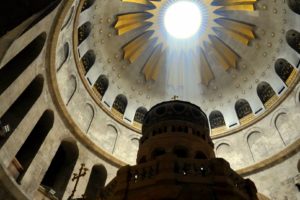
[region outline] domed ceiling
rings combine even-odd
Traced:
[[[75,20],[73,30],[73,51],[78,71],[87,91],[93,101],[103,110],[118,122],[136,132],[140,132],[141,124],[145,112],[159,102],[178,99],[191,102],[201,107],[209,118],[213,137],[218,137],[232,133],[254,123],[272,111],[288,94],[295,84],[298,78],[299,56],[299,47],[293,45],[298,40],[300,23],[299,16],[291,10],[286,1],[272,0],[103,0],[99,1],[88,0],[80,2],[75,11]],[[194,35],[188,38],[177,38],[171,35],[166,28],[166,14],[169,8],[179,2],[186,2],[193,3],[197,8],[201,16],[201,22]],[[189,12],[178,11],[176,24],[185,26],[192,23],[193,17],[189,20],[186,16]]]

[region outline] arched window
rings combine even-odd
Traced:
[[[209,115],[209,119],[211,128],[212,129],[220,127],[225,126],[225,121],[223,116],[221,112],[219,111],[214,111]]]
[[[90,22],[87,22],[85,23],[78,28],[78,45],[80,45],[89,35],[91,31],[91,28],[92,26]]]
[[[275,70],[279,77],[286,83],[287,83],[288,78],[289,78],[293,71],[294,70],[293,66],[284,59],[278,59],[275,64]]]
[[[85,0],[82,8],[81,11],[82,12],[87,9],[89,8],[94,4],[95,0]]]
[[[95,54],[93,50],[88,50],[90,51],[87,51],[81,59],[81,61],[84,67],[84,74],[87,74],[88,72],[94,64],[96,59],[96,58]]]
[[[113,109],[114,109],[118,112],[123,115],[125,112],[127,105],[127,100],[126,96],[125,96],[121,94],[117,96],[113,104]]]
[[[61,1],[62,0],[42,0],[44,1],[38,0],[22,1],[16,0],[12,0],[8,1],[5,1],[5,3],[2,3],[0,9],[0,37],[7,33],[9,31],[13,29],[26,20],[35,14],[39,13],[40,11],[44,11],[39,16],[30,26],[31,27],[33,26],[57,7]]]
[[[166,150],[162,148],[157,148],[153,150],[151,154],[151,158],[154,159],[155,159],[159,156],[163,155],[167,152],[164,151]]]
[[[196,151],[195,158],[196,159],[207,159],[207,157],[203,152],[199,151],[197,153]]]
[[[86,190],[84,195],[86,200],[92,200],[99,199],[100,191],[103,187],[104,188],[107,177],[107,171],[103,165],[97,165],[93,166],[91,173]]]
[[[96,90],[100,96],[100,99],[102,99],[102,97],[103,97],[105,93],[108,88],[109,84],[109,82],[108,78],[104,75],[100,75],[96,82],[95,81],[95,85],[94,86]]]
[[[288,4],[291,10],[293,10],[295,13],[300,14],[300,4],[299,0],[288,0]]]
[[[175,148],[174,146],[173,153],[179,158],[187,158],[188,156],[188,149],[186,147],[180,146],[176,146]]]
[[[143,120],[147,112],[147,109],[143,107],[139,107],[136,111],[134,118],[134,121],[139,123],[142,124],[143,122]]]
[[[296,51],[300,54],[300,33],[298,31],[294,30],[289,30],[286,34],[286,39],[288,44]]]
[[[43,89],[44,79],[42,75],[38,75],[29,85],[18,98],[10,107],[1,118],[2,123],[4,124],[8,124],[11,130],[10,132],[5,135],[0,137],[0,148],[3,146],[9,137],[11,135],[21,122],[37,100],[40,96],[42,92]]]
[[[23,71],[25,71],[28,66],[36,59],[42,50],[44,46],[46,40],[47,34],[44,32],[39,35],[11,60],[4,66],[0,69],[0,95],[18,78]]]
[[[257,93],[260,99],[264,105],[275,95],[276,95],[275,91],[272,88],[267,82],[261,82],[257,87]]]
[[[35,156],[39,150],[44,141],[44,140],[49,132],[52,128],[54,120],[54,115],[53,111],[49,110],[48,110],[43,113],[43,114],[29,135],[25,142],[17,153],[15,158],[17,158],[12,162],[18,162],[22,168],[23,169],[20,173],[20,175],[15,177],[18,182],[21,181],[21,180],[23,176],[26,172]]]
[[[235,105],[235,108],[238,118],[241,119],[252,113],[252,110],[249,103],[245,100],[243,99],[241,99],[237,101]]]
[[[62,199],[64,193],[68,183],[72,175],[78,156],[79,153],[78,148],[75,142],[71,141],[63,141],[60,145],[53,159],[52,160],[50,165],[41,183],[42,186],[51,189],[55,191],[55,196],[59,198],[60,199]]]

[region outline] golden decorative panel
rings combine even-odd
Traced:
[[[276,95],[275,95],[271,97],[264,105],[266,109],[267,109],[271,108],[278,100],[280,98]]]
[[[286,82],[286,84],[289,88],[291,86],[294,81],[297,77],[297,70],[294,68],[292,72]]]
[[[244,125],[252,121],[255,117],[256,116],[252,113],[246,116],[241,119],[240,120],[240,125]]]

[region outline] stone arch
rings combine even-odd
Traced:
[[[116,98],[114,102],[112,107],[118,112],[123,115],[125,112],[127,105],[128,102],[126,96],[122,94],[119,94]]]
[[[84,195],[86,200],[92,200],[99,199],[100,192],[102,188],[104,188],[107,177],[107,171],[105,167],[103,165],[99,164],[98,165],[94,165],[91,171],[91,172],[87,186],[85,191],[85,195]]]
[[[67,17],[66,17],[61,29],[62,30],[66,28],[68,26],[69,26],[70,23],[75,9],[74,6],[72,6],[69,12]]]
[[[294,67],[286,60],[281,58],[279,59],[275,62],[275,70],[277,74],[283,81],[284,82],[286,83],[288,79],[292,73],[294,69]]]
[[[82,12],[88,9],[94,4],[95,0],[85,0],[83,5],[81,11]]]
[[[90,129],[92,124],[95,117],[95,110],[93,106],[91,104],[87,103],[86,105],[87,106],[85,107],[90,109],[89,114],[88,118],[89,117],[87,121],[88,121],[87,126],[88,124],[86,131],[86,133],[88,133]]]
[[[273,89],[270,85],[269,83],[262,81],[264,82],[259,83],[257,87],[257,93],[260,99],[265,106],[267,102],[275,95],[276,95],[275,91]]]
[[[292,29],[292,30],[287,31],[286,36],[287,43],[289,44],[291,48],[292,48],[297,52],[300,54],[300,45],[299,47],[300,41],[300,33],[297,31]],[[299,5],[300,7],[300,4]]]
[[[278,113],[277,114],[275,117],[274,124],[280,138],[284,145],[285,146],[289,144],[293,141],[294,137],[297,137],[297,131],[295,128],[295,124],[294,126],[287,113],[288,112],[283,111]]]
[[[219,111],[215,110],[217,111],[212,111],[209,116],[209,120],[211,128],[212,129],[224,126],[226,125],[225,122],[223,114]]]
[[[82,64],[84,68],[84,74],[87,74],[88,72],[92,67],[95,63],[96,59],[96,56],[94,51],[92,50],[88,50],[81,59]]]
[[[15,0],[9,0],[11,1],[6,1],[1,4],[0,13],[1,13],[0,22],[0,26],[1,28],[0,33],[0,37],[4,35],[9,31],[12,30],[23,22],[28,19],[32,16],[36,14],[40,15],[29,25],[26,30],[30,29],[32,27],[36,24],[42,19],[50,13],[60,4],[61,0],[42,0],[44,1],[36,0],[23,1]]]
[[[59,199],[63,199],[62,198],[67,186],[70,179],[78,158],[79,152],[76,142],[72,140],[66,140],[62,141],[54,156],[48,169],[45,174],[41,183],[43,187],[49,188],[55,191],[55,196],[59,198]]]
[[[255,162],[259,161],[267,157],[269,153],[265,138],[263,134],[259,131],[257,130],[253,130],[255,131],[251,131],[247,136],[247,144],[254,162]]]
[[[95,87],[96,90],[100,96],[100,99],[102,99],[102,98],[105,94],[107,90],[109,85],[109,81],[107,77],[108,76],[101,74],[103,75],[100,75],[95,83],[94,87]]]
[[[252,113],[252,110],[249,103],[245,99],[242,99],[238,100],[235,104],[235,108],[238,118],[241,119],[248,115]]]
[[[66,101],[66,105],[68,106],[75,94],[77,90],[77,86],[78,86],[76,77],[75,75],[71,75],[69,78],[69,79],[68,83],[71,85],[65,88],[69,88],[68,89],[66,93],[66,98],[67,96],[65,103]]]
[[[136,111],[134,118],[134,121],[139,123],[142,124],[143,122],[143,120],[147,112],[147,109],[144,107],[139,107]]]
[[[44,79],[42,75],[38,75],[27,87],[17,99],[3,115],[2,117],[1,115],[1,120],[3,124],[8,124],[10,128],[10,132],[0,137],[0,148],[4,145],[7,140],[17,127],[24,118],[28,112],[33,106],[42,93],[44,84]]]
[[[21,75],[40,54],[45,44],[46,39],[48,35],[44,32],[39,35],[32,41],[22,50],[4,66],[0,69],[0,95]]]
[[[78,45],[79,45],[86,39],[87,39],[90,34],[92,27],[91,23],[89,22],[85,22],[85,23],[81,25],[78,29]]]
[[[237,169],[243,162],[241,158],[241,155],[234,151],[233,148],[230,143],[226,141],[223,141],[216,145],[216,153],[217,157],[221,157],[228,161],[232,167],[232,168]]]
[[[59,58],[59,63],[57,65],[57,72],[59,71],[66,62],[68,60],[70,49],[69,44],[70,43],[66,42],[65,43],[61,49],[60,50],[58,54],[61,55],[60,60]]]
[[[20,182],[32,162],[34,158],[38,152],[46,137],[52,128],[54,123],[54,114],[52,110],[46,110],[40,118],[22,146],[17,153],[14,160],[11,162],[17,162],[20,164],[22,171],[18,172],[21,173],[14,177],[18,183],[19,182]]]
[[[102,145],[105,150],[113,154],[115,151],[118,138],[119,134],[118,129],[112,124],[108,124],[104,133],[106,133],[102,136],[104,143]]]

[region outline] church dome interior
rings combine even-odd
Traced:
[[[97,199],[96,193],[114,178],[119,168],[140,162],[137,152],[145,138],[142,134],[142,123],[147,124],[146,113],[162,101],[186,101],[200,107],[208,119],[208,129],[215,155],[228,161],[232,169],[245,178],[249,178],[255,183],[261,199],[300,199],[300,85],[299,81],[300,51],[300,1],[295,0],[68,0],[9,0],[1,3],[0,10],[0,186],[0,199],[14,200],[71,199]],[[173,118],[189,119],[202,114],[192,110],[188,115],[185,109],[179,104],[173,108],[157,109],[150,119],[155,121],[157,116],[174,115],[173,110],[181,114]],[[184,132],[184,127],[177,125],[173,129]],[[157,134],[165,131],[156,129]]]

